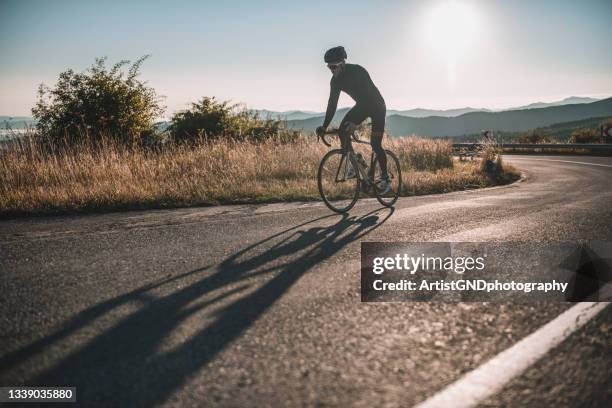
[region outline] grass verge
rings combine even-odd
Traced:
[[[261,142],[247,142],[219,141],[194,147],[174,146],[155,151],[137,147],[128,147],[109,140],[94,148],[87,144],[49,150],[31,140],[26,143],[12,143],[0,151],[0,217],[85,212],[98,212],[125,209],[143,209],[238,203],[256,203],[303,200],[320,200],[316,184],[316,175],[319,161],[328,149],[310,137],[303,136],[289,143],[272,140]],[[507,165],[493,175],[483,171],[477,162],[460,162],[452,160],[452,148],[449,142],[415,138],[385,139],[384,146],[398,154],[401,162],[404,186],[403,195],[412,195],[438,193],[504,184],[518,179],[519,171]]]

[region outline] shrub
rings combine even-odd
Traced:
[[[482,152],[482,157],[480,165],[480,171],[492,175],[497,174],[503,171],[501,155],[500,155],[498,150],[491,146],[487,146]]]
[[[212,97],[203,97],[200,101],[191,104],[191,108],[175,113],[172,118],[169,130],[176,142],[183,143],[196,144],[202,141],[220,138],[239,140],[261,141],[275,137],[285,137],[291,139],[297,136],[298,132],[289,131],[281,121],[272,119],[264,120],[259,118],[256,113],[251,112],[240,105],[231,105],[226,101],[221,102]]]
[[[596,129],[590,129],[584,128],[573,131],[570,137],[570,143],[581,143],[585,144],[590,143],[598,143],[600,140],[600,132]]]
[[[540,130],[532,129],[519,136],[518,143],[532,144],[551,143],[551,138],[549,134]]]
[[[131,62],[126,60],[117,63],[108,70],[105,64],[107,58],[97,58],[92,66],[84,72],[77,73],[70,69],[61,73],[54,89],[40,84],[37,103],[32,110],[34,117],[38,119],[37,130],[53,141],[65,141],[71,144],[86,138],[95,142],[104,135],[123,142],[134,142],[153,133],[153,120],[163,114],[164,109],[154,89],[137,79],[141,65],[148,56],[144,56],[131,65],[126,74],[122,69]]]

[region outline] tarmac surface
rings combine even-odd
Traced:
[[[568,156],[504,156],[504,160],[522,169],[526,178],[512,185],[448,194],[401,198],[393,209],[382,208],[375,199],[361,199],[347,216],[334,215],[321,203],[299,203],[208,207],[71,216],[41,217],[0,221],[0,385],[76,385],[78,404],[106,406],[378,406],[410,406],[424,400],[572,307],[570,303],[360,303],[360,241],[542,241],[612,240],[612,158]],[[482,402],[483,406],[612,406],[612,311],[608,308],[494,396]]]

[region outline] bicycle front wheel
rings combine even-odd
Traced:
[[[352,166],[347,157],[341,149],[335,149],[328,152],[322,159],[319,167],[317,176],[319,193],[327,207],[333,211],[339,213],[343,213],[349,211],[355,204],[358,199],[359,193],[360,182],[356,174],[357,170],[351,171]]]
[[[402,187],[402,178],[399,160],[395,154],[388,150],[384,150],[387,158],[387,168],[391,186],[390,190],[386,194],[381,194],[379,189],[376,185],[374,189],[378,200],[383,206],[390,207],[394,205],[401,193]],[[374,179],[376,180],[382,173],[377,157],[374,162]]]

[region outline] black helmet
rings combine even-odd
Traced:
[[[325,63],[333,63],[340,62],[348,57],[347,56],[345,49],[341,46],[337,46],[326,51],[324,58]]]

